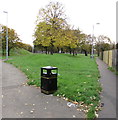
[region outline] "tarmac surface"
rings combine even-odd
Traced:
[[[42,93],[41,94],[40,88],[37,88],[33,86],[29,86],[25,84],[27,81],[27,79],[25,75],[19,70],[13,66],[13,65],[2,62],[2,118],[85,118],[85,117],[84,113],[77,110],[77,107],[71,106],[73,107],[69,107],[68,108],[67,103],[69,103],[61,98],[51,95],[46,95]],[[0,67],[1,69],[1,65]]]
[[[101,96],[101,101],[104,105],[102,111],[99,112],[99,118],[116,118],[116,101],[118,101],[116,97],[116,77],[118,77],[118,76],[114,75],[116,74],[114,73],[109,70],[108,71],[108,66],[101,60],[98,58],[97,57],[97,62],[101,77],[100,80],[103,90]]]

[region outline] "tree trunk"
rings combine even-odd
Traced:
[[[85,56],[88,56],[87,52],[88,51],[84,50],[85,54]]]
[[[53,50],[51,50],[51,55],[53,55]]]
[[[59,47],[57,47],[58,52],[59,54]]]
[[[53,46],[51,46],[50,54],[53,55]]]
[[[70,54],[72,53],[71,48],[69,48]]]
[[[4,57],[5,53],[5,49],[2,49],[2,54]]]
[[[73,57],[75,54],[74,49],[73,51]]]
[[[47,53],[47,47],[45,47],[46,51],[46,55]]]
[[[75,51],[75,55],[77,56],[77,51]]]
[[[51,38],[50,49],[51,47],[50,54],[53,55],[53,49],[54,45],[53,44],[53,40]]]
[[[61,48],[61,53],[63,53],[63,48]]]
[[[90,57],[91,55],[91,48],[90,50]]]
[[[100,54],[99,48],[97,52],[98,54],[98,58]]]

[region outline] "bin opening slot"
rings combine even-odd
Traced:
[[[43,74],[49,74],[47,75],[53,74],[57,74],[57,70],[47,70],[43,69]]]
[[[43,74],[47,74],[47,70],[43,69]]]
[[[51,74],[57,74],[57,70],[51,70]]]

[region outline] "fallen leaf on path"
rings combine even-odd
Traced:
[[[78,104],[78,102],[76,101],[72,102],[75,104]]]
[[[36,87],[38,89],[41,87]]]
[[[26,83],[22,83],[23,87],[24,86],[28,85]]]
[[[29,103],[25,103],[26,107],[28,104]]]
[[[32,115],[34,111],[32,110],[30,112]]]
[[[18,90],[18,93],[22,92],[20,91],[22,90]]]
[[[19,113],[22,114],[23,114],[23,112]]]
[[[64,99],[67,101],[68,101],[68,98]]]
[[[77,116],[73,115],[74,118]]]
[[[87,111],[89,110],[84,110],[85,113],[89,112]]]
[[[64,100],[67,98],[63,97],[63,101]]]
[[[95,115],[97,119],[98,117],[98,115],[95,110]]]
[[[5,105],[2,106],[5,107]]]

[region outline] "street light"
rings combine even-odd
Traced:
[[[94,58],[94,48],[93,44],[94,40],[94,26],[93,24],[93,28],[92,41],[92,49],[91,54],[91,58]],[[96,25],[99,25],[101,23],[96,23]]]
[[[6,60],[8,60],[8,12],[7,11],[3,11],[4,14],[5,12],[7,16],[6,21]]]

